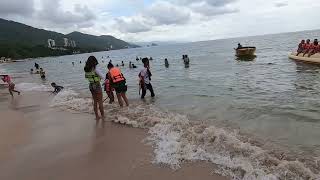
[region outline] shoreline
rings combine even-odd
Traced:
[[[176,179],[215,179],[220,180],[228,179],[212,172],[214,168],[214,164],[205,162],[185,163],[179,170],[173,170],[166,166],[158,165],[152,163],[154,154],[151,146],[143,142],[147,136],[147,130],[128,127],[109,122],[95,126],[94,117],[90,114],[65,112],[56,108],[50,108],[48,104],[51,98],[45,93],[31,93],[25,92],[11,100],[5,89],[0,89],[0,115],[3,119],[0,128],[1,139],[0,166],[0,179],[22,179],[26,180],[31,179],[98,179]]]

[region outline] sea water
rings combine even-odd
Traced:
[[[88,84],[84,77],[83,67],[88,56],[93,55],[99,60],[98,68],[105,73],[107,64],[111,60],[114,65],[119,64],[124,60],[125,66],[120,68],[126,78],[128,86],[128,96],[132,105],[128,108],[119,109],[117,104],[109,105],[105,103],[106,115],[112,119],[126,122],[129,126],[145,128],[149,129],[148,141],[153,144],[155,155],[154,162],[168,165],[173,168],[179,168],[186,161],[203,160],[212,162],[217,165],[215,172],[237,179],[320,179],[320,95],[320,66],[299,63],[288,59],[288,54],[296,48],[301,39],[318,38],[320,31],[306,31],[301,32],[230,39],[162,46],[120,50],[68,56],[42,58],[34,59],[23,62],[0,65],[1,73],[11,73],[18,89],[25,91],[49,91],[51,82],[64,86],[65,90],[58,94],[51,103],[52,107],[87,113],[92,113],[92,108]],[[147,93],[146,101],[140,101],[138,91],[138,75],[143,66],[141,61],[136,61],[136,57],[152,57],[151,65],[152,83],[157,97],[152,100]],[[238,61],[235,57],[234,47],[239,43],[257,47],[257,58],[252,61]],[[28,73],[36,61],[46,72],[46,80],[41,80],[39,75]],[[190,68],[185,68],[182,59],[182,54],[188,54],[190,59]],[[139,68],[135,69],[129,69],[129,60]],[[166,57],[171,65],[166,69],[164,61]]]

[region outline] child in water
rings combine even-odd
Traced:
[[[57,94],[62,90],[63,90],[64,87],[56,85],[56,83],[52,82],[51,85],[54,89],[55,90],[51,93],[56,94]]]
[[[8,85],[9,92],[12,97],[13,97],[13,92],[17,92],[19,96],[20,94],[20,92],[16,90],[15,89],[15,84],[11,81],[11,77],[8,75],[0,75],[2,76],[1,80],[2,78],[3,82],[7,83]]]
[[[109,100],[109,104],[112,104],[114,101],[114,96],[113,91],[115,90],[111,87],[110,82],[109,76],[110,77],[109,71],[106,75],[106,78],[104,84],[104,90],[105,90],[107,95],[108,95]]]

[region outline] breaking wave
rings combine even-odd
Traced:
[[[183,162],[190,161],[206,161],[214,163],[217,167],[214,171],[219,174],[237,179],[320,179],[320,158],[314,157],[308,160],[299,160],[280,151],[264,149],[262,146],[247,138],[242,137],[237,131],[231,131],[210,125],[204,121],[200,122],[190,121],[187,116],[160,110],[152,105],[147,105],[139,101],[132,103],[130,107],[124,108],[119,108],[117,104],[105,104],[106,113],[109,119],[113,119],[117,123],[125,124],[131,127],[144,128],[148,129],[149,135],[146,140],[154,146],[154,163],[163,164],[167,165],[174,169],[179,169]],[[92,101],[90,97],[85,98],[78,93],[72,90],[64,90],[55,97],[50,105],[61,108],[88,113],[92,113]]]

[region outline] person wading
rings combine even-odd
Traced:
[[[96,120],[98,123],[100,119],[100,117],[103,121],[105,117],[104,115],[103,102],[103,97],[102,90],[100,82],[103,77],[102,73],[96,69],[97,64],[98,66],[98,62],[97,60],[94,56],[90,56],[88,59],[84,68],[85,73],[85,77],[89,82],[89,88],[91,92],[93,100],[94,112],[95,112]],[[98,110],[98,105],[100,111],[101,117],[99,115]]]
[[[126,104],[126,106],[129,106],[129,103],[127,98],[126,95],[127,88],[126,81],[125,77],[124,77],[119,68],[115,67],[114,67],[112,63],[110,63],[108,64],[109,74],[109,78],[111,86],[111,87],[115,89],[119,105],[121,106],[119,107],[123,107],[123,100]]]
[[[151,93],[151,97],[154,97],[155,95],[153,89],[153,88],[150,81],[151,81],[151,77],[152,75],[150,71],[149,62],[148,58],[143,58],[142,61],[144,65],[144,70],[143,68],[139,74],[140,82],[140,83],[142,91],[141,99],[145,99],[144,98],[146,94],[146,90],[148,89]]]

